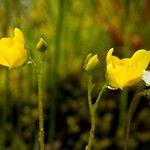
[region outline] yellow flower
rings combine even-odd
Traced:
[[[26,59],[26,52],[24,44],[24,38],[22,32],[17,28],[15,28],[14,33],[14,37],[5,38],[1,38],[0,41],[0,65],[6,66],[10,69],[21,66],[22,65],[23,65]]]
[[[107,67],[107,76],[108,82],[111,87],[123,89],[123,88],[128,86],[132,86],[136,84],[140,81],[141,81],[143,72],[148,66],[150,61],[150,51],[147,51],[143,49],[136,51],[131,58],[128,58],[120,59],[117,57],[112,55],[113,51],[113,48],[108,51],[106,59]]]

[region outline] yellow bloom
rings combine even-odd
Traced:
[[[22,32],[17,28],[15,28],[14,33],[14,37],[12,38],[1,38],[0,41],[0,65],[6,66],[10,69],[21,66],[22,65],[23,65],[26,59],[26,52],[24,44],[24,38]]]
[[[113,51],[113,48],[108,51],[106,59],[107,67],[107,76],[108,82],[111,87],[123,89],[123,88],[128,86],[132,86],[138,83],[142,78],[143,71],[148,67],[150,60],[150,51],[147,51],[143,49],[136,51],[131,58],[128,58],[120,59],[117,57],[112,55]]]

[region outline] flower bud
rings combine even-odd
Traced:
[[[91,52],[90,54],[87,55],[89,56],[87,56],[85,61],[84,68],[87,72],[90,72],[94,70],[98,65],[99,61],[97,57],[97,54],[93,56],[92,56]]]
[[[36,46],[37,50],[43,53],[44,52],[45,52],[48,47],[47,42],[42,38],[40,38]]]

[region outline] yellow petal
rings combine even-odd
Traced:
[[[132,69],[135,75],[136,74],[137,76],[141,76],[143,72],[143,70],[144,70],[148,67],[150,60],[150,51],[147,51],[143,49],[141,50],[136,51],[132,57],[131,58],[131,63]]]
[[[106,75],[110,86],[114,88],[118,88],[119,86],[119,85],[116,79],[116,74],[113,68],[112,64],[108,64],[110,65],[107,65],[107,75]]]
[[[115,77],[115,73],[113,63],[113,59],[114,60],[116,59],[114,57],[114,59],[113,58],[112,54],[114,49],[112,48],[108,51],[106,59],[107,66],[106,70],[107,68],[107,74],[106,75],[110,86],[114,87],[118,87],[118,84]],[[116,60],[117,61],[117,57]]]
[[[106,59],[107,63],[107,75],[108,81],[110,85],[111,86],[115,88],[122,88],[124,84],[125,83],[127,78],[128,78],[125,73],[126,73],[127,63],[130,60],[128,59],[123,59],[121,60],[117,57],[112,55],[113,51],[113,48],[111,48],[108,52]]]
[[[9,65],[7,61],[0,55],[0,65],[3,65],[8,67]]]
[[[112,55],[114,48],[112,48],[108,51],[106,59],[107,64],[113,63],[112,62]]]
[[[11,46],[12,41],[9,37],[9,39],[5,38],[2,38],[0,41],[0,64],[5,66],[9,67],[9,62],[8,64],[9,57],[8,59],[9,55],[9,50]]]
[[[21,45],[13,45],[10,50],[9,59],[8,63],[9,61],[9,69],[16,67],[18,67],[22,65],[23,65],[24,61],[25,63],[26,57],[26,51],[25,51],[23,46]]]
[[[14,33],[14,40],[16,43],[20,43],[24,44],[24,37],[21,31],[17,28],[15,28]]]
[[[14,42],[12,38],[2,38],[0,41],[0,45],[9,46],[11,46],[13,43]]]
[[[136,51],[132,57],[131,58],[130,67],[128,69],[128,73],[130,74],[130,78],[128,82],[127,83],[128,86],[131,86],[137,83],[141,80],[143,72],[148,66],[150,61],[150,51],[148,51],[141,49],[143,50],[140,50]]]

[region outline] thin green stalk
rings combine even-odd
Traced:
[[[9,17],[10,13],[10,4],[9,0],[4,0],[3,4],[4,6],[3,5],[4,9],[4,17],[5,15],[3,22],[3,35],[6,36],[7,34],[8,28],[10,24],[10,15]]]
[[[92,145],[94,138],[96,123],[96,111],[98,107],[99,102],[101,98],[102,94],[103,93],[105,89],[107,84],[104,84],[104,85],[100,91],[95,103],[93,105],[92,102],[92,98],[91,93],[93,89],[93,87],[94,87],[92,83],[92,79],[90,76],[88,84],[88,102],[90,111],[91,121],[91,128],[89,137],[88,141],[88,145],[86,146],[86,150],[91,150]]]
[[[22,10],[21,5],[21,1],[19,0],[13,0],[15,1],[11,1],[11,6],[15,7],[14,8],[13,10],[14,12],[13,21],[13,25],[19,27],[20,27],[21,17],[21,12]],[[16,127],[16,131],[13,132],[17,132],[17,133],[20,137],[21,133],[21,124],[19,115],[21,114],[19,114],[21,107],[20,102],[19,102],[15,105],[17,106],[16,110],[17,108],[17,114]],[[23,84],[18,84],[18,90],[17,94],[18,92],[17,96],[18,94],[18,99],[21,99],[22,98],[23,88]],[[20,69],[19,76],[19,81],[20,79],[23,75],[22,69],[21,71]],[[28,79],[31,79],[31,73],[30,76]],[[30,89],[27,90],[30,91]],[[28,95],[27,98],[28,100]]]
[[[5,142],[6,136],[5,127],[6,125],[9,112],[8,111],[10,110],[9,99],[9,93],[10,95],[9,88],[9,70],[5,69],[7,70],[4,70],[5,79],[3,80],[5,80],[4,85],[5,86],[4,89],[4,94],[3,109],[2,107],[3,111],[2,122],[0,128],[0,149],[4,149]]]
[[[90,113],[91,117],[91,126],[90,135],[88,140],[88,144],[86,148],[86,150],[91,150],[92,144],[94,139],[95,133],[96,120],[96,116],[95,111],[93,108],[91,111],[91,115]]]
[[[91,112],[92,108],[92,100],[91,93],[93,88],[92,85],[92,78],[90,76],[88,84],[88,101],[90,113],[93,113]]]
[[[131,125],[132,113],[134,109],[135,103],[136,105],[137,99],[138,101],[140,97],[145,96],[145,91],[143,91],[141,92],[136,94],[133,98],[130,104],[128,113],[128,117],[126,131],[125,139],[124,150],[127,150],[128,148],[128,142],[130,131]]]
[[[65,70],[62,68],[63,57],[64,53],[62,47],[61,49],[62,34],[63,30],[64,16],[64,4],[65,0],[59,0],[58,20],[56,28],[56,33],[55,46],[56,46],[55,61],[54,59],[55,63],[53,63],[58,65],[57,69],[59,70],[56,70],[60,73],[61,73]],[[54,67],[56,67],[55,65]]]
[[[35,61],[34,65],[36,64],[38,76],[38,107],[39,123],[39,144],[40,150],[44,150],[44,125],[43,120],[44,122],[43,115],[43,80],[44,64],[44,54],[43,54],[46,50],[48,46],[46,42],[43,38],[40,38],[36,46],[37,52],[36,50],[35,57]]]
[[[21,7],[21,0],[14,0],[15,8],[14,10],[15,12],[14,22],[15,26],[20,26],[21,12],[22,8]]]
[[[122,149],[123,147],[124,137],[126,125],[126,120],[127,120],[126,116],[127,112],[126,113],[127,108],[128,98],[128,89],[124,89],[121,93],[120,95],[119,106],[119,117],[118,130],[117,132],[119,141],[118,143],[118,147]],[[131,26],[129,25],[129,21],[130,23],[132,22],[130,13],[132,8],[132,2],[128,0],[125,0],[124,3],[124,7],[126,8],[124,8],[126,12],[123,18],[122,17],[122,22],[120,28],[123,34],[124,38],[124,45],[122,49],[123,50],[122,53],[124,57],[126,57],[131,53],[128,49],[130,48],[129,39],[128,41],[131,31]]]
[[[40,150],[44,150],[44,134],[43,119],[43,101],[42,103],[43,99],[42,97],[43,97],[42,79],[42,75],[43,69],[42,63],[39,68],[38,81],[38,106],[39,120],[39,140]]]
[[[55,52],[53,62],[53,68],[52,75],[53,79],[52,79],[53,95],[52,93],[53,97],[51,102],[51,106],[49,114],[49,124],[48,139],[48,143],[52,143],[55,131],[55,117],[57,105],[57,100],[58,96],[57,87],[58,82],[59,74],[63,72],[62,68],[63,56],[64,53],[62,49],[61,50],[62,33],[63,29],[64,15],[64,1],[66,0],[59,0],[58,16],[58,20],[56,28],[55,46]]]
[[[100,91],[95,103],[95,108],[96,110],[99,104],[99,102],[103,93],[103,92],[106,88],[107,87],[107,83],[105,83]]]
[[[125,89],[121,92],[119,104],[120,105],[119,110],[119,125],[118,130],[120,134],[119,135],[120,140],[123,140],[123,136],[125,131],[126,121],[126,113],[127,103],[128,91],[129,90]]]
[[[9,90],[9,73],[7,69],[5,70],[4,71],[5,76],[4,89],[4,96],[2,115],[3,113],[2,119],[0,123],[0,149],[2,150],[6,148],[4,146],[6,137],[5,127],[7,119],[7,116],[9,108],[8,103],[9,105],[9,93],[10,95]],[[6,36],[8,31],[8,28],[10,24],[10,4],[9,0],[5,0],[3,3],[3,9],[4,7],[3,14],[5,16],[3,20],[2,21],[3,23],[2,28],[3,32],[3,36]]]

